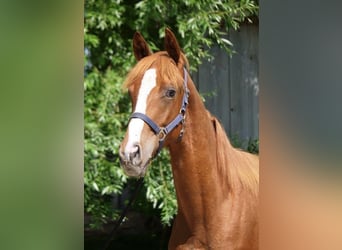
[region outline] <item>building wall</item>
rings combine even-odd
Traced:
[[[233,42],[235,54],[231,55],[227,54],[225,51],[217,46],[213,47],[210,51],[214,58],[210,61],[204,61],[200,66],[197,72],[193,73],[193,78],[200,92],[205,98],[205,105],[222,123],[230,138],[238,138],[243,144],[245,148],[249,139],[259,139],[259,107],[258,103],[259,93],[258,68],[258,25],[252,24],[242,24],[238,31],[231,31],[226,38]]]

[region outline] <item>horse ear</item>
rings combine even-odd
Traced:
[[[137,61],[141,60],[143,58],[152,54],[152,53],[148,45],[143,37],[139,32],[135,32],[133,39],[133,47],[134,55]]]
[[[165,38],[164,43],[165,49],[171,58],[178,64],[178,63],[180,56],[181,50],[177,40],[175,36],[170,29],[166,28],[165,31]]]

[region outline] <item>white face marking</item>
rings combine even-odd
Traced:
[[[134,112],[138,112],[146,114],[147,99],[149,95],[152,90],[156,85],[156,69],[150,69],[145,72],[142,80],[137,99],[136,106]],[[125,148],[125,153],[128,154],[131,152],[135,151],[135,144],[140,142],[141,135],[143,128],[145,122],[140,119],[132,118],[129,123],[128,128],[128,141]]]

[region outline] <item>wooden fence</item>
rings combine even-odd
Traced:
[[[229,136],[231,140],[238,140],[243,143],[242,146],[246,147],[249,139],[259,139],[259,110],[258,101],[259,93],[258,70],[258,25],[252,24],[242,24],[239,31],[231,31],[227,37],[233,44],[235,53],[233,55],[229,55],[222,49],[217,46],[212,48],[209,52],[215,57],[210,61],[204,61],[197,72],[192,74],[193,79],[200,93],[204,95],[206,107],[220,120]]]

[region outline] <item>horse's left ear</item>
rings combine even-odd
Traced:
[[[175,36],[170,29],[166,28],[165,31],[165,38],[164,43],[165,49],[171,58],[178,64],[178,63],[180,56],[181,50],[177,40]]]

